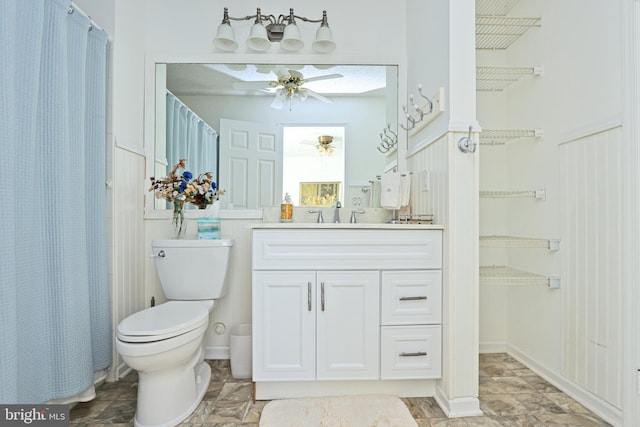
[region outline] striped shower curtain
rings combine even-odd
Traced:
[[[107,268],[105,213],[105,165],[107,36],[103,31],[90,25],[90,20],[66,0],[1,0],[0,5],[0,329],[0,403],[38,403],[74,395],[92,386],[95,372],[111,365],[110,307]]]

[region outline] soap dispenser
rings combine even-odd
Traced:
[[[291,196],[287,193],[286,193],[282,202],[281,207],[281,215],[280,220],[284,222],[288,222],[292,221],[293,207],[291,199]]]

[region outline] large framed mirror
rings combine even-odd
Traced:
[[[377,177],[397,166],[397,145],[388,149],[390,139],[397,138],[399,64],[297,64],[289,62],[277,63],[216,63],[200,61],[155,61],[152,66],[154,84],[153,99],[147,97],[147,117],[152,118],[153,147],[146,147],[153,160],[149,175],[165,176],[180,158],[187,158],[187,168],[195,175],[208,171],[213,172],[219,188],[225,190],[220,207],[227,210],[255,210],[278,205],[288,192],[296,206],[326,205],[341,199],[343,206],[378,207],[379,196],[375,194]],[[168,209],[163,199],[154,199],[152,210]],[[198,142],[191,141],[193,135],[200,135]],[[317,198],[311,197],[316,190]]]

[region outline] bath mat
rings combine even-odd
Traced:
[[[404,403],[398,397],[385,395],[357,395],[348,396],[289,399],[272,401],[266,404],[262,412],[259,427],[405,427],[418,427]]]

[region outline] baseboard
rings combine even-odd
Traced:
[[[551,371],[539,364],[525,353],[512,345],[507,345],[507,353],[563,392],[606,421],[614,426],[619,427],[623,426],[623,412],[619,409],[575,383],[563,376]]]
[[[490,353],[505,353],[507,350],[507,346],[506,342],[502,342],[498,341],[494,342],[489,341],[487,342],[481,342],[479,345],[479,354]]]
[[[480,416],[484,415],[480,408],[480,400],[476,397],[462,397],[451,399],[448,398],[446,393],[439,383],[436,387],[436,392],[434,398],[447,417],[451,418]]]
[[[205,346],[205,359],[209,360],[230,359],[230,353],[229,346]]]
[[[124,377],[129,374],[132,370],[129,366],[123,362],[121,363],[115,367],[115,379],[116,381]]]

